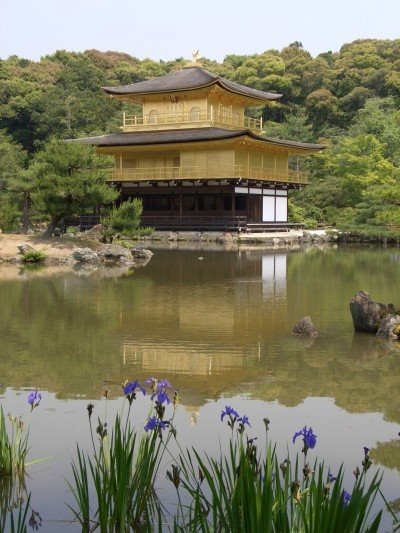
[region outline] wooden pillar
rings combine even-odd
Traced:
[[[179,217],[182,218],[183,207],[182,202],[182,184],[180,184],[179,187],[180,187],[179,194]]]

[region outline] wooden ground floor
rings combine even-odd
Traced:
[[[239,217],[249,223],[286,223],[288,219],[288,186],[276,184],[275,186],[250,183],[221,184],[210,182],[200,183],[192,182],[172,184],[168,182],[151,185],[139,183],[125,183],[119,184],[120,195],[120,202],[132,198],[140,198],[143,203],[143,218],[153,217],[165,220],[169,217],[178,222],[180,218],[189,218],[193,220],[197,217],[205,218],[210,217],[215,219],[222,218],[234,218]]]

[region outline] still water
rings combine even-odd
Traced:
[[[215,454],[228,434],[218,415],[227,404],[250,417],[252,436],[263,435],[263,416],[271,420],[270,438],[278,442],[283,458],[287,445],[294,453],[302,448],[291,444],[291,435],[305,425],[311,425],[319,440],[313,453],[331,465],[333,473],[344,462],[349,490],[353,482],[351,471],[362,461],[363,446],[368,446],[375,463],[371,470],[384,469],[383,493],[392,502],[400,497],[400,347],[377,339],[372,335],[354,334],[348,305],[350,297],[359,289],[367,290],[376,300],[400,305],[400,254],[398,249],[328,247],[289,251],[194,249],[154,249],[153,259],[143,268],[107,275],[98,271],[19,271],[13,266],[0,267],[0,401],[5,413],[27,414],[26,392],[34,387],[43,391],[43,400],[31,418],[31,458],[52,456],[49,460],[30,468],[26,487],[32,492],[32,507],[43,515],[42,531],[78,530],[65,503],[72,503],[66,480],[71,479],[70,462],[76,442],[89,447],[86,404],[91,400],[99,417],[105,410],[100,395],[105,379],[111,391],[111,416],[121,405],[121,384],[125,379],[168,378],[179,391],[181,399],[176,421],[181,441]],[[290,334],[295,322],[310,314],[321,335],[314,339],[299,339]],[[149,404],[136,402],[132,420],[142,427]],[[391,519],[386,515],[382,531],[390,529]]]

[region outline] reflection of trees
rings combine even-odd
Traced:
[[[0,306],[0,329],[1,347],[0,368],[2,386],[18,387],[32,385],[56,391],[61,394],[89,394],[94,383],[99,383],[109,375],[113,366],[120,366],[121,362],[115,355],[119,353],[118,321],[121,317],[132,322],[134,311],[139,305],[141,291],[146,287],[146,283],[131,283],[126,277],[101,281],[94,277],[80,278],[72,274],[61,278],[36,279],[28,282],[11,282],[1,284],[2,301],[7,304]]]
[[[394,293],[392,280],[397,277],[398,265],[391,250],[327,249],[288,254],[286,288],[279,293],[265,290],[262,266],[263,252],[208,252],[200,262],[197,251],[159,251],[145,268],[123,277],[108,279],[70,275],[59,278],[38,279],[0,284],[3,305],[0,309],[0,368],[2,386],[20,387],[33,385],[55,391],[61,396],[86,394],[90,397],[97,396],[101,382],[108,378],[115,393],[121,393],[120,384],[125,378],[169,377],[179,389],[184,402],[199,406],[207,399],[244,392],[250,396],[291,406],[296,405],[309,396],[333,397],[338,405],[351,412],[381,411],[388,420],[400,422],[400,362],[398,346],[377,339],[372,335],[354,335],[348,306],[349,298],[360,288],[367,289],[377,300],[400,302]],[[294,323],[307,314],[311,315],[320,333],[312,344],[304,343],[291,334]]]
[[[388,442],[378,442],[375,448],[371,452],[371,458],[386,468],[395,469],[400,472],[400,439],[396,439]],[[399,491],[400,494],[400,488]],[[400,506],[399,509],[400,512]]]
[[[281,346],[283,356],[268,357],[263,366],[269,371],[268,377],[258,380],[257,385],[250,383],[244,384],[245,392],[256,398],[268,401],[276,400],[287,406],[295,406],[309,396],[324,397],[334,397],[336,404],[350,412],[358,412],[381,411],[389,421],[400,422],[400,399],[398,392],[400,385],[400,358],[391,352],[391,344],[382,341],[373,336],[363,335],[355,335],[351,345],[347,346],[345,341],[333,344],[329,339],[318,337],[311,348],[304,348],[295,337],[286,339]]]

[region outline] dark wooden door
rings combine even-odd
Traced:
[[[250,195],[248,198],[248,216],[249,222],[260,222],[261,220],[262,206],[262,196],[260,195]]]

